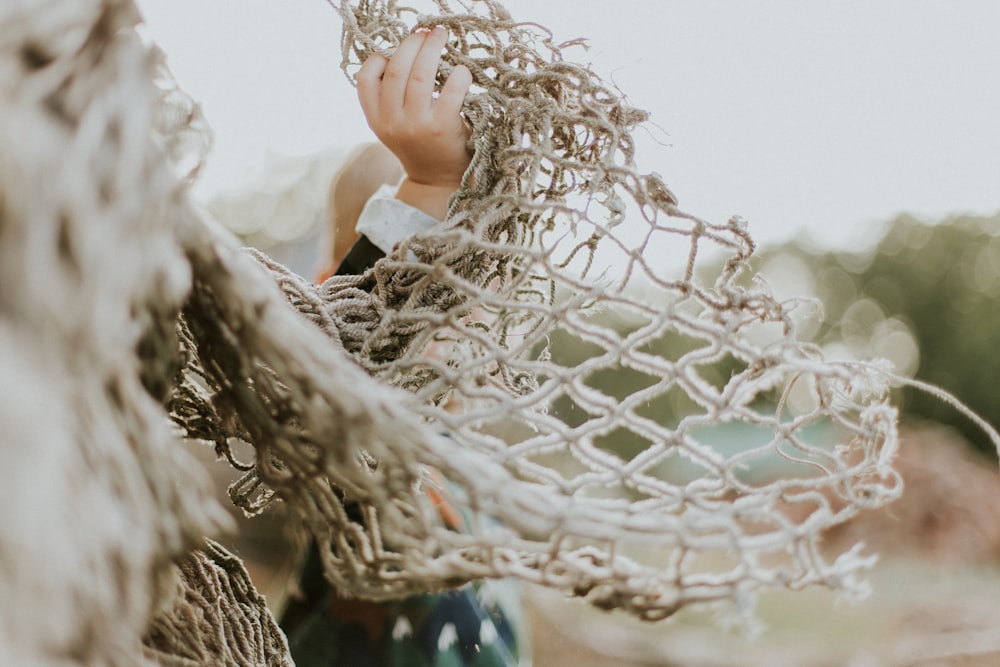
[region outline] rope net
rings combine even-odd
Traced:
[[[178,564],[178,575],[171,605],[156,616],[146,634],[144,648],[145,656],[161,667],[197,667],[205,665],[253,665],[271,667],[293,667],[286,639],[268,609],[264,599],[256,590],[242,562],[215,542],[207,540],[203,548],[190,554]]]
[[[235,240],[191,203],[186,187],[206,149],[198,108],[165,81],[160,56],[136,31],[139,16],[129,0],[23,0],[0,7],[0,349],[7,380],[0,388],[0,480],[7,499],[0,527],[0,580],[8,603],[0,607],[0,663],[127,665],[216,659],[227,664],[284,664],[287,652],[267,611],[225,554],[203,540],[226,523],[185,445],[206,442],[244,475],[229,494],[250,515],[279,500],[300,517],[318,545],[328,579],[346,592],[378,599],[466,583],[478,577],[519,577],[653,620],[691,603],[748,599],[760,587],[852,586],[856,571],[872,562],[856,550],[824,554],[821,531],[898,495],[900,483],[890,464],[896,447],[895,410],[885,402],[886,376],[878,366],[833,362],[796,337],[796,306],[774,300],[764,283],[745,280],[753,244],[739,218],[717,225],[683,212],[660,177],[637,170],[632,133],[646,117],[590,70],[563,58],[568,48],[540,26],[515,22],[496,1],[428,4],[423,14],[393,2],[342,3],[344,68],[351,76],[368,53],[392,48],[411,28],[440,24],[452,31],[445,62],[467,64],[476,79],[464,113],[472,127],[472,167],[441,228],[405,242],[366,273],[312,285],[261,255],[241,252]]]
[[[188,375],[173,410],[192,436],[208,439],[247,475],[230,490],[235,503],[254,514],[278,497],[299,510],[318,543],[329,579],[340,588],[376,599],[458,584],[480,577],[514,576],[583,596],[598,606],[623,609],[648,619],[664,618],[692,601],[744,600],[762,586],[852,585],[855,570],[872,562],[856,549],[832,557],[819,547],[822,530],[898,496],[901,484],[890,466],[896,444],[895,412],[884,400],[887,384],[878,367],[827,361],[818,349],[796,339],[797,304],[776,302],[765,284],[745,281],[754,245],[739,217],[717,225],[683,212],[660,176],[637,169],[632,133],[647,116],[586,67],[563,58],[579,41],[560,43],[544,27],[514,21],[498,2],[430,3],[422,11],[393,2],[341,3],[343,68],[351,77],[369,53],[390,51],[412,29],[444,24],[451,33],[441,77],[459,62],[472,71],[475,85],[465,107],[473,159],[462,188],[451,200],[448,221],[432,233],[408,239],[364,275],[333,277],[317,289],[256,253],[294,307],[333,338],[377,383],[407,391],[391,399],[422,427],[403,443],[366,439],[362,452],[337,447],[358,423],[334,424],[325,413],[336,392],[350,392],[365,420],[390,425],[396,417],[340,376],[314,374],[262,355],[256,344],[261,325],[219,309],[218,285],[197,285],[185,311]],[[468,514],[468,529],[453,530],[431,498],[442,498]],[[257,458],[242,465],[231,452],[233,438],[253,444]]]

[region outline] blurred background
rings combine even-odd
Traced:
[[[504,4],[516,19],[536,21],[555,31],[557,39],[589,38],[590,50],[571,50],[566,56],[585,62],[628,94],[633,105],[652,112],[652,124],[637,134],[639,167],[660,173],[688,211],[720,222],[737,213],[750,221],[752,235],[764,244],[804,234],[822,244],[846,247],[873,240],[883,225],[903,211],[929,223],[960,213],[992,214],[1000,209],[1000,89],[994,84],[1000,56],[994,28],[1000,24],[1000,5],[990,0],[894,0],[805,3],[794,0],[725,1],[625,0],[611,4],[590,0],[507,0]],[[216,136],[214,149],[197,189],[207,197],[253,179],[270,156],[299,156],[370,139],[352,87],[339,68],[340,17],[322,0],[138,0],[152,35],[168,54],[170,65],[184,89],[200,101]]]
[[[803,324],[800,332],[837,358],[888,358],[900,373],[943,387],[994,425],[1000,425],[1000,95],[994,79],[1000,68],[1000,4],[987,1],[835,3],[624,0],[618,3],[505,1],[515,18],[540,22],[565,39],[588,36],[592,48],[571,53],[624,90],[634,105],[652,111],[652,123],[638,134],[639,167],[662,174],[686,210],[718,223],[740,213],[760,246],[753,266],[782,298],[816,297],[823,313]],[[710,612],[685,613],[667,623],[644,625],[592,610],[543,591],[531,591],[537,665],[854,665],[997,665],[1000,657],[1000,498],[996,454],[984,433],[944,401],[910,389],[896,389],[905,437],[899,462],[908,490],[889,510],[863,517],[827,539],[832,547],[861,539],[884,556],[871,577],[875,593],[866,603],[850,603],[820,591],[765,595],[759,614],[769,629],[753,643],[718,626]],[[193,192],[209,209],[246,240],[308,276],[323,264],[329,181],[356,144],[372,139],[339,63],[339,18],[323,0],[139,0],[152,38],[161,45],[181,86],[200,102],[215,144]],[[285,545],[263,529],[241,547],[266,590],[275,548]]]

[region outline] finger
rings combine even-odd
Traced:
[[[371,54],[362,65],[356,77],[358,98],[363,111],[371,126],[373,119],[379,117],[381,80],[388,63],[386,58],[378,54]]]
[[[429,109],[433,101],[433,93],[435,80],[439,65],[443,48],[447,40],[448,34],[446,30],[439,26],[430,31],[415,58],[410,72],[405,94],[404,105],[409,108],[418,109],[422,108]]]
[[[399,45],[389,62],[383,74],[382,81],[381,100],[382,108],[390,112],[402,110],[407,85],[414,62],[427,36],[427,32],[422,31],[412,33]]]
[[[457,117],[461,111],[467,94],[471,86],[473,79],[470,70],[463,65],[457,65],[453,70],[446,81],[437,100],[434,113],[436,118],[443,120],[453,117]]]

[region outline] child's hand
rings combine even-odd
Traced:
[[[375,54],[366,59],[357,77],[359,99],[369,125],[382,143],[397,156],[407,174],[400,188],[398,198],[438,218],[444,218],[448,198],[459,186],[471,159],[466,147],[470,130],[459,113],[472,80],[471,74],[465,66],[456,66],[435,100],[434,81],[448,33],[439,27],[429,32],[414,32],[402,42],[390,60]]]

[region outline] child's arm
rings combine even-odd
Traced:
[[[406,174],[395,197],[437,219],[445,218],[448,198],[459,186],[471,159],[466,147],[470,130],[459,113],[472,80],[471,73],[463,66],[456,66],[435,99],[434,82],[447,36],[447,31],[439,27],[427,32],[415,32],[402,41],[390,61],[375,53],[366,60],[357,77],[359,99],[369,125],[379,139],[399,160]]]
[[[334,178],[330,189],[328,203],[329,225],[328,232],[330,239],[324,258],[335,268],[342,262],[355,244],[361,240],[363,231],[355,227],[369,200],[382,185],[397,185],[403,176],[403,170],[397,158],[381,143],[372,142],[363,145],[353,151]],[[402,238],[401,232],[393,237],[389,247]]]

